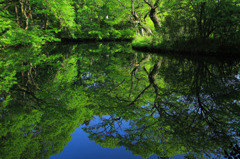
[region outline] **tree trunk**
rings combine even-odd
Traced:
[[[46,13],[45,15],[45,19],[44,26],[44,30],[47,30],[48,24],[48,18]]]
[[[15,3],[15,14],[16,20],[18,25],[20,26],[18,12],[17,5]]]
[[[205,6],[206,2],[201,2],[200,5],[200,13],[198,21],[198,29],[200,38],[203,38],[204,36],[204,30],[205,32],[204,27],[205,27],[203,21],[204,23],[204,16]]]
[[[157,32],[160,31],[161,25],[160,20],[157,14],[157,9],[155,8],[153,8],[151,9],[149,14],[150,18],[154,24],[154,26]]]
[[[160,0],[156,0],[154,4],[153,4],[152,0],[151,1],[145,0],[144,1],[147,5],[148,3],[148,5],[150,8],[149,14],[150,18],[154,24],[155,29],[158,33],[160,31],[161,25],[160,20],[157,14],[157,11],[160,5]]]
[[[24,29],[27,30],[29,25],[29,18],[31,15],[31,9],[30,5],[27,0],[25,0],[25,3],[23,0],[19,0],[21,10],[23,17],[24,20],[25,18],[25,24]],[[27,4],[29,8],[28,7],[29,11],[28,16],[27,13]]]

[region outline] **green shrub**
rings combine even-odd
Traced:
[[[133,40],[132,45],[135,47],[148,47],[152,46],[152,41],[153,37],[151,36],[139,36],[137,37]]]
[[[35,27],[30,30],[26,30],[19,28],[12,29],[6,32],[1,39],[0,43],[0,47],[7,46],[19,45],[38,44],[43,44],[47,41],[51,42],[56,41],[60,41],[60,39],[55,38],[55,37],[54,33],[57,31],[53,30],[46,30],[46,31],[39,29],[36,27]]]

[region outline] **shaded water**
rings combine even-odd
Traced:
[[[239,150],[240,88],[240,60],[220,60],[212,58],[188,57],[169,55],[160,55],[137,52],[132,50],[129,43],[94,43],[92,44],[66,45],[57,44],[40,47],[28,47],[4,50],[0,55],[0,152],[0,158],[87,158],[171,158],[223,158],[229,156],[235,157],[239,156]]]

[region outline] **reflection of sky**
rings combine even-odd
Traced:
[[[82,130],[82,126],[80,126],[80,127],[76,129],[74,133],[72,135],[72,140],[68,143],[66,147],[64,147],[64,151],[57,155],[51,156],[50,159],[139,159],[142,157],[136,156],[135,156],[129,151],[128,151],[123,147],[121,147],[113,149],[107,148],[103,148],[99,145],[94,142],[95,141],[90,141],[88,138],[89,134],[88,134]]]
[[[123,135],[125,134],[125,130],[129,128],[130,127],[129,125],[129,121],[124,120],[120,119],[121,120],[117,120],[113,122],[113,126],[116,131],[117,129],[118,134]],[[103,121],[110,121],[112,120],[110,116],[102,116],[101,118],[97,116],[94,116],[96,117],[92,120],[91,121],[87,127],[95,126],[100,124],[100,126],[102,122],[103,124]],[[97,133],[98,132],[104,131],[104,128],[103,127],[99,127],[101,128],[97,129]],[[107,130],[106,128],[106,131],[110,130],[110,126]]]
[[[116,149],[104,148],[100,146],[101,145],[95,143],[95,141],[90,141],[88,138],[89,134],[85,132],[82,128],[87,126],[80,126],[80,127],[76,129],[74,133],[72,135],[72,139],[67,145],[64,149],[64,151],[57,155],[51,156],[50,159],[81,159],[79,158],[86,159],[141,159],[141,157],[133,155],[131,151],[125,150],[127,149],[123,147],[115,148]],[[92,126],[101,122],[101,118],[97,117],[95,117],[95,119],[90,122],[89,126]],[[124,127],[129,124],[125,121],[123,121],[122,126]],[[104,115],[103,119],[108,119],[109,117]],[[121,128],[118,129],[121,131]]]
[[[239,72],[237,75],[234,76],[239,80],[240,80],[240,74]]]
[[[61,153],[56,155],[51,156],[50,159],[141,159],[140,155],[139,157],[134,155],[124,147],[114,148],[115,149],[105,148],[101,147],[100,145],[95,143],[95,141],[90,141],[88,138],[89,134],[83,131],[82,128],[86,126],[80,126],[80,127],[76,129],[74,133],[72,135],[72,139],[67,145]],[[95,119],[91,121],[89,125],[93,125],[98,123],[101,122],[99,117],[96,117]],[[128,127],[128,122],[124,121],[123,120],[122,126],[124,126],[120,129],[124,129]],[[182,159],[185,158],[181,155],[177,155],[172,159]],[[158,159],[158,156],[154,155],[153,155],[148,158],[150,159]],[[105,119],[108,116],[104,116]]]

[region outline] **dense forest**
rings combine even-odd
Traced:
[[[139,47],[151,47],[169,49],[180,49],[187,50],[194,46],[194,49],[216,51],[224,49],[229,49],[233,50],[238,49],[240,34],[239,26],[240,22],[240,0],[151,0],[53,0],[0,0],[0,47],[12,45],[25,45],[30,43],[39,44],[43,44],[46,42],[58,41],[63,38],[68,39],[93,39],[97,40],[134,39],[133,45]]]
[[[114,148],[123,147],[136,156],[147,158],[155,155],[167,159],[181,154],[184,158],[240,158],[240,99],[240,65],[239,58],[231,58],[230,53],[240,56],[240,0],[0,0],[0,158],[6,159],[15,158],[48,158],[63,151],[66,146],[72,139],[72,133],[81,126],[83,131],[88,134],[88,138],[104,148]],[[185,56],[180,53],[192,53],[196,56]],[[138,52],[143,51],[156,51],[160,54],[152,54],[148,52]],[[217,57],[204,56],[201,55],[216,55]],[[78,44],[68,42],[84,42]],[[173,51],[178,54],[168,54]],[[97,122],[90,123],[96,118]]]

